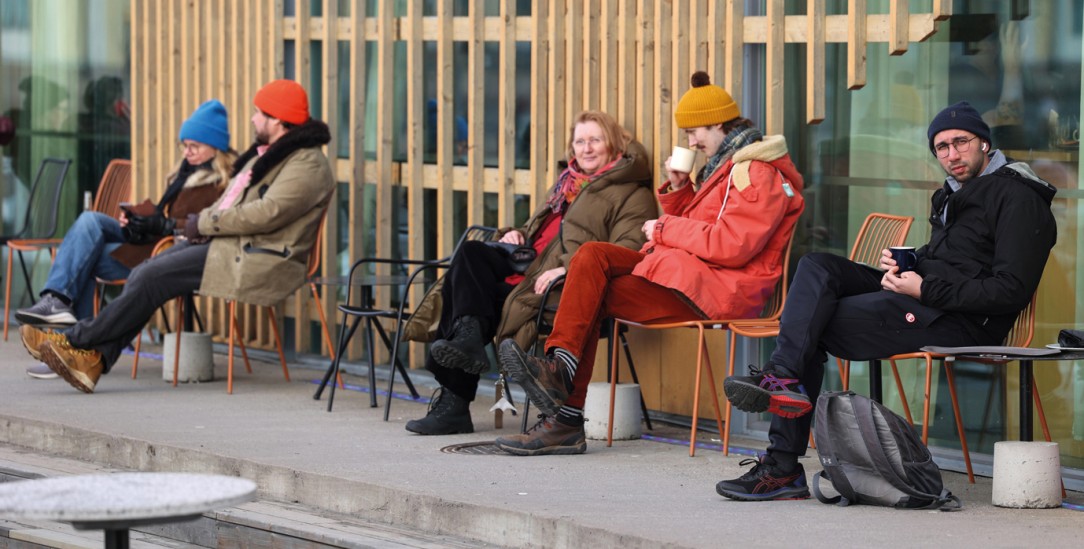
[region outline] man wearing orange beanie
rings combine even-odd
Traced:
[[[749,120],[742,118],[737,104],[723,88],[711,84],[706,72],[694,73],[690,88],[676,105],[675,121],[685,132],[690,146],[703,152],[707,161],[698,174],[699,185],[694,185],[689,173],[672,170],[667,160],[667,177],[656,190],[664,215],[643,225],[647,241],[639,252],[606,242],[586,242],[576,252],[569,265],[561,301],[546,346],[546,358],[529,357],[511,338],[500,343],[499,362],[545,415],[541,422],[525,434],[497,438],[496,445],[515,455],[576,454],[586,451],[583,406],[595,359],[601,320],[611,316],[639,322],[655,323],[713,319],[746,318],[757,315],[782,273],[783,256],[795,224],[804,207],[803,180],[790,158],[783,136],[762,136]]]
[[[218,201],[198,214],[190,214],[185,227],[185,238],[172,248],[134,268],[121,295],[102,310],[97,317],[81,321],[64,333],[50,333],[25,325],[19,328],[26,348],[39,353],[44,363],[79,390],[92,393],[101,374],[108,371],[158,308],[168,300],[198,290],[200,294],[265,306],[276,305],[304,283],[308,258],[335,186],[330,164],[322,149],[331,139],[326,123],[310,118],[306,91],[291,80],[274,80],[259,90],[254,99],[255,112],[252,118],[256,141],[234,164],[231,182]]]

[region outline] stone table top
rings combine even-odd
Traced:
[[[253,499],[256,484],[248,479],[218,475],[182,473],[136,472],[130,473],[79,475],[0,483],[0,517],[53,520],[76,523],[77,528],[111,527],[99,524],[119,525],[141,523],[167,522],[183,517],[193,517],[218,508],[233,506]]]

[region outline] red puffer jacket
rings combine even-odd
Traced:
[[[634,274],[681,292],[712,319],[730,319],[756,317],[782,274],[783,256],[795,225],[804,208],[803,180],[789,157],[784,136],[767,136],[764,140],[741,148],[695,192],[689,184],[679,190],[663,194],[669,183],[659,189],[659,201],[665,213],[656,223],[653,238],[640,250],[648,255],[635,267]]]

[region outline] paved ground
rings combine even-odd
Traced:
[[[222,381],[172,387],[162,381],[160,360],[141,359],[141,376],[133,381],[128,374],[131,357],[126,355],[93,395],[78,393],[64,382],[33,380],[23,373],[33,363],[14,334],[0,349],[0,442],[17,451],[71,457],[119,469],[209,472],[240,475],[258,481],[262,498],[296,503],[413,529],[512,547],[717,547],[726,545],[789,546],[920,546],[948,544],[985,547],[1074,546],[1084,532],[1084,516],[1070,509],[1012,510],[990,506],[990,479],[969,486],[964,475],[945,473],[946,484],[967,503],[964,512],[904,511],[872,507],[839,508],[810,501],[757,503],[736,503],[715,495],[714,482],[741,474],[743,456],[701,450],[691,459],[686,447],[642,440],[617,443],[590,442],[587,455],[526,458],[503,455],[460,455],[441,452],[448,445],[488,440],[518,428],[518,420],[507,421],[503,431],[494,430],[487,397],[474,404],[475,434],[435,438],[411,435],[402,429],[406,420],[424,415],[426,404],[395,401],[390,421],[383,422],[381,409],[369,409],[367,394],[351,391],[339,392],[333,413],[311,398],[318,371],[294,367],[293,382],[286,384],[276,363],[254,362],[255,374],[241,374],[229,396]],[[217,355],[217,375],[225,376],[225,358]],[[802,460],[808,472],[819,469],[814,458]],[[762,441],[738,441],[748,448],[763,447]],[[1080,493],[1070,493],[1070,502],[1084,503]],[[671,430],[666,433],[680,439],[687,432]]]

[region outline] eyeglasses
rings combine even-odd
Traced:
[[[971,141],[979,138],[976,136],[970,138],[959,137],[947,143],[943,142],[935,145],[934,150],[939,158],[946,158],[949,154],[949,148],[950,144],[958,153],[965,153],[969,151]]]
[[[191,141],[187,143],[183,142],[178,143],[178,149],[182,154],[190,151],[195,152],[199,152],[203,150],[207,145],[195,141]]]
[[[572,142],[573,147],[578,148],[584,147],[586,144],[590,143],[594,148],[604,143],[604,139],[596,137],[592,137],[587,139],[577,139]]]

